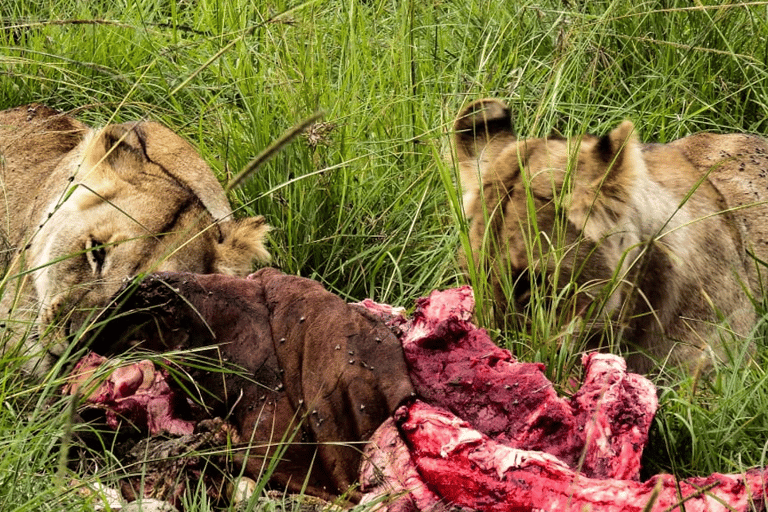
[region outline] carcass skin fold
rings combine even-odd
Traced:
[[[246,475],[259,479],[267,459],[280,456],[271,479],[293,492],[304,492],[330,500],[344,493],[352,502],[358,498],[353,484],[357,478],[362,445],[405,399],[410,401],[413,391],[399,341],[379,319],[364,308],[351,305],[324,289],[320,283],[266,268],[244,279],[230,276],[171,273],[153,274],[125,292],[126,296],[114,302],[122,308],[91,343],[91,349],[105,356],[117,355],[134,346],[155,352],[195,349],[208,368],[194,367],[187,372],[195,387],[206,391],[202,393],[207,415],[227,419],[241,444],[250,444],[246,458],[239,449],[233,456],[237,464],[243,463]],[[89,402],[109,407],[113,404],[95,396]]]

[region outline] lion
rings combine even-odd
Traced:
[[[92,129],[72,117],[37,103],[0,112],[0,175],[2,190],[0,235],[4,244],[6,276],[2,284],[2,306],[3,347],[7,355],[13,347],[22,349],[25,370],[40,375],[47,372],[68,347],[68,340],[92,322],[126,281],[148,272],[168,270],[243,276],[250,271],[254,262],[266,263],[270,256],[263,242],[269,227],[262,215],[235,220],[223,190],[210,169],[192,146],[166,127],[154,122],[133,122]]]
[[[666,144],[641,144],[632,121],[625,121],[606,135],[518,139],[513,131],[510,109],[499,100],[481,98],[462,109],[455,120],[453,137],[472,252],[466,257],[465,269],[473,268],[491,284],[496,322],[510,321],[525,324],[533,299],[551,307],[569,321],[579,321],[589,349],[617,343],[632,370],[647,373],[662,362],[694,372],[711,370],[716,361],[731,361],[748,339],[757,322],[755,306],[763,300],[768,249],[768,140],[755,135],[698,133]]]

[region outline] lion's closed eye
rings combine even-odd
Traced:
[[[95,276],[101,275],[107,255],[107,250],[103,243],[93,237],[89,237],[86,243],[85,252],[86,257],[91,267],[92,271]]]

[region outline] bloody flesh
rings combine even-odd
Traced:
[[[311,281],[265,269],[246,280],[225,277],[166,274],[141,284],[128,305],[150,319],[159,332],[141,330],[143,347],[156,350],[214,346],[224,354],[221,361],[245,370],[250,378],[229,374],[224,386],[215,385],[223,376],[197,371],[189,374],[211,394],[209,408],[231,413],[233,437],[264,444],[272,439],[275,424],[287,428],[297,413],[308,419],[298,436],[291,438],[276,474],[283,485],[301,483],[311,463],[331,477],[325,487],[309,486],[306,490],[327,497],[347,489],[360,456],[359,442],[366,442],[359,476],[363,502],[381,502],[380,512],[438,511],[459,508],[489,511],[613,511],[668,510],[705,511],[765,509],[765,471],[757,468],[738,475],[717,474],[678,481],[670,475],[658,475],[645,482],[639,482],[640,459],[657,405],[655,388],[647,379],[627,372],[623,359],[607,354],[584,355],[584,384],[571,398],[561,398],[544,375],[542,364],[520,362],[471,323],[473,296],[468,286],[436,293],[420,300],[410,320],[398,309],[368,301],[349,306]],[[66,391],[87,395],[88,401],[107,411],[107,422],[119,427],[118,418],[127,418],[153,432],[189,433],[193,423],[176,416],[179,392],[170,388],[164,372],[143,361],[117,370],[95,387],[84,387],[104,359],[94,355],[80,364]],[[123,314],[110,332],[126,332],[137,320]],[[263,467],[253,449],[245,469]],[[263,432],[253,420],[267,418]]]
[[[398,408],[392,421],[385,422],[369,441],[360,477],[366,503],[381,499],[382,494],[389,494],[388,511],[397,512],[424,510],[445,511],[458,507],[486,511],[580,511],[628,512],[645,510],[676,511],[699,512],[765,510],[765,472],[758,468],[741,475],[713,475],[679,481],[670,475],[658,475],[645,482],[639,482],[640,461],[657,404],[655,388],[646,378],[627,372],[623,359],[609,354],[584,355],[585,377],[581,389],[570,399],[559,398],[539,364],[517,362],[510,352],[494,345],[485,331],[471,324],[473,301],[471,289],[464,287],[431,294],[419,302],[411,320],[384,315],[382,320],[398,328],[413,384],[422,400]]]

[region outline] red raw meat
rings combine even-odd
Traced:
[[[544,374],[542,363],[519,363],[509,351],[495,346],[485,330],[473,326],[471,319],[474,303],[471,287],[466,287],[434,292],[427,298],[419,299],[412,320],[401,327],[401,338],[411,378],[418,395],[428,402],[446,408],[458,416],[469,420],[477,430],[511,447],[542,451],[554,455],[571,467],[578,467],[588,477],[634,479],[639,478],[640,460],[657,404],[655,387],[644,377],[626,373],[626,363],[619,357],[606,354],[590,354],[583,357],[587,377],[581,390],[570,400],[560,398]]]
[[[403,407],[370,438],[361,471],[362,503],[371,503],[387,494],[396,498],[385,505],[389,512],[406,512],[420,510],[446,511],[461,507],[485,511],[641,511],[653,499],[652,511],[677,511],[682,500],[687,512],[762,509],[765,497],[764,470],[751,470],[743,475],[714,475],[678,481],[672,475],[659,475],[643,483],[638,482],[641,456],[657,404],[655,388],[647,379],[627,372],[623,359],[609,354],[584,355],[585,379],[582,388],[570,399],[560,398],[542,372],[543,365],[517,362],[510,352],[494,346],[486,332],[470,323],[474,304],[470,287],[432,293],[428,298],[420,299],[411,321],[384,316],[383,320],[398,326],[414,388],[431,406],[419,401]],[[368,303],[362,304],[374,312],[383,310]]]
[[[683,511],[678,505],[684,500],[685,512],[745,511],[751,506],[762,509],[766,483],[764,470],[751,470],[742,475],[714,475],[677,481],[670,475],[658,475],[643,483],[628,480],[587,478],[551,455],[537,451],[521,450],[492,440],[449,412],[417,401],[409,407],[404,405],[394,414],[400,430],[405,439],[418,472],[437,495],[454,506],[494,512],[559,511],[641,512],[652,499],[652,511]]]
[[[86,402],[104,408],[107,424],[116,430],[122,421],[127,421],[141,429],[153,434],[164,432],[175,435],[191,434],[194,429],[194,423],[178,418],[176,403],[180,398],[168,385],[165,371],[157,370],[151,361],[145,360],[133,364],[117,365],[105,376],[100,381],[97,372],[100,367],[107,363],[107,359],[94,353],[90,353],[78,362],[68,380],[63,392],[67,394],[82,393],[86,395]]]
[[[389,418],[380,426],[366,445],[363,455],[360,476],[361,488],[365,493],[361,500],[361,505],[386,501],[386,508],[374,509],[378,512],[408,512],[421,511],[440,512],[446,509],[442,504],[439,496],[433,493],[419,473],[408,448],[395,423],[394,418]],[[391,496],[397,496],[400,499],[390,500]]]

